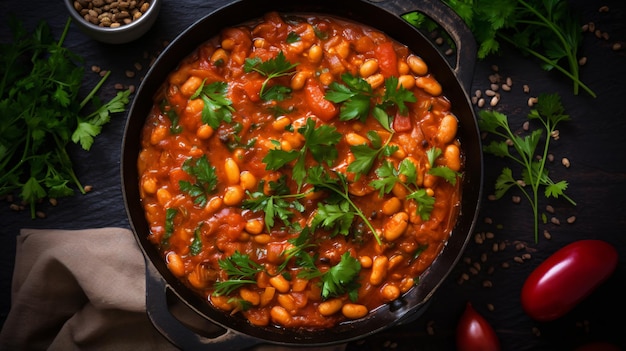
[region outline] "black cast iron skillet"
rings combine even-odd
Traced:
[[[475,59],[475,42],[473,36],[453,11],[437,0],[410,1],[406,0],[377,1],[347,0],[276,0],[272,1],[240,0],[225,6],[201,19],[178,36],[160,56],[147,74],[138,90],[130,109],[123,141],[121,167],[125,204],[131,225],[146,260],[147,271],[147,311],[154,325],[171,341],[182,349],[241,349],[261,343],[291,346],[327,346],[359,339],[419,316],[438,287],[447,276],[458,260],[474,227],[482,191],[482,154],[479,134],[473,109],[467,94],[471,84]],[[466,157],[460,215],[446,246],[431,266],[420,278],[420,283],[397,301],[374,310],[365,318],[320,331],[299,331],[268,327],[253,327],[241,316],[232,316],[212,308],[171,274],[157,250],[147,239],[149,230],[140,201],[137,162],[140,146],[141,129],[152,105],[155,92],[182,59],[189,54],[203,42],[218,34],[223,28],[240,24],[262,16],[269,11],[288,13],[309,12],[346,18],[378,29],[407,46],[426,61],[430,70],[442,85],[445,94],[452,102],[452,111],[460,120],[458,134]],[[434,45],[416,29],[404,21],[400,16],[416,10],[426,14],[448,32],[456,47],[456,68],[452,68]]]

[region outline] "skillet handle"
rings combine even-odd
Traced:
[[[170,312],[167,296],[169,291],[174,299],[178,299],[181,304],[182,299],[176,295],[149,260],[146,260],[146,311],[155,328],[167,339],[175,346],[183,350],[242,350],[260,344],[260,340],[236,332],[230,329],[224,328],[211,323],[210,327],[212,330],[211,337],[201,336],[185,325]],[[200,319],[205,323],[210,323],[199,315],[192,315],[198,319]],[[190,307],[186,306],[189,310],[185,313],[195,313]]]
[[[477,48],[476,41],[471,31],[460,17],[448,6],[440,0],[420,0],[416,1],[396,0],[366,0],[390,12],[399,17],[409,12],[418,11],[429,17],[438,24],[449,34],[456,46],[456,62],[453,70],[468,94],[472,86],[474,66],[476,61]]]

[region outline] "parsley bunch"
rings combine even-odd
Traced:
[[[0,125],[0,196],[18,191],[22,200],[30,205],[31,217],[35,218],[35,204],[46,197],[55,198],[73,195],[72,183],[82,193],[86,193],[74,171],[67,149],[70,141],[81,145],[83,149],[88,151],[104,125],[109,122],[111,114],[124,111],[131,91],[120,92],[104,105],[95,95],[110,74],[105,75],[83,100],[78,97],[84,74],[81,58],[62,45],[71,23],[69,19],[59,40],[55,41],[47,24],[42,20],[30,36],[21,23],[11,17],[9,24],[13,32],[13,43],[0,45],[0,115],[3,119]],[[95,110],[88,114],[82,112],[88,104]]]
[[[479,45],[478,55],[480,59],[499,52],[501,41],[511,44],[523,53],[534,57],[540,61],[543,69],[549,71],[553,69],[557,70],[573,81],[573,91],[576,96],[581,88],[594,98],[596,94],[580,80],[578,57],[578,50],[582,41],[582,31],[578,18],[571,13],[568,1],[564,0],[444,0],[448,5],[460,16],[472,31]],[[423,25],[430,26],[421,14],[412,13],[404,16],[406,20],[419,27]]]
[[[484,132],[488,132],[503,139],[499,141],[493,141],[488,145],[484,146],[484,152],[512,160],[522,167],[521,176],[521,182],[514,177],[511,168],[505,167],[497,179],[495,186],[495,196],[499,199],[512,187],[518,188],[529,201],[531,205],[534,217],[534,232],[535,242],[538,242],[538,214],[539,188],[544,186],[544,194],[546,198],[562,196],[573,205],[577,204],[564,193],[569,184],[563,180],[555,182],[550,178],[546,167],[546,163],[551,136],[560,122],[569,121],[569,115],[566,115],[558,94],[541,94],[535,107],[528,115],[529,120],[539,121],[544,129],[538,129],[523,137],[516,134],[510,128],[507,116],[499,112],[485,110],[479,111],[479,128]],[[511,142],[516,154],[511,152],[508,141]],[[545,131],[545,135],[542,148],[539,147]],[[538,152],[540,157],[536,157]]]

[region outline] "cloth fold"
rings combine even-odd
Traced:
[[[11,309],[0,333],[0,350],[178,350],[153,327],[146,313],[145,296],[145,265],[142,254],[130,230],[122,228],[100,228],[83,230],[23,229],[17,237],[16,255],[11,294]]]

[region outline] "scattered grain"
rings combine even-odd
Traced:
[[[587,62],[587,57],[584,56],[579,59],[578,63],[580,66],[584,66]]]
[[[524,84],[523,87],[523,92],[525,93],[529,93],[530,91],[530,87],[528,85]]]
[[[519,263],[523,263],[524,261],[521,257],[517,256],[516,256],[512,259],[516,262]]]
[[[496,96],[496,92],[492,89],[489,89],[485,90],[485,95],[489,97],[491,97]]]
[[[46,216],[45,212],[41,211],[36,211],[36,217],[42,219],[46,218]]]
[[[498,103],[500,99],[499,95],[497,95],[493,97],[490,102],[490,106],[495,107]]]
[[[485,217],[484,219],[484,223],[487,224],[493,224],[493,221],[491,217]]]
[[[502,90],[507,92],[511,91],[511,86],[506,84],[502,84],[501,86]]]
[[[131,70],[126,70],[125,73],[126,77],[131,78],[133,78],[135,76],[135,72]]]
[[[88,185],[84,186],[84,191],[87,193],[92,191],[93,190],[93,186],[91,185]]]
[[[551,223],[556,225],[560,225],[560,221],[559,219],[555,217],[551,217],[550,220]]]
[[[551,153],[550,152],[547,156],[547,158],[549,162],[553,162],[554,160],[554,155]]]
[[[485,241],[484,240],[480,234],[476,234],[474,238],[476,244],[481,244]]]
[[[524,131],[528,131],[530,128],[530,123],[529,121],[525,121],[522,126],[522,128]]]
[[[609,7],[605,5],[603,6],[602,6],[597,10],[601,13],[605,12],[609,12]]]
[[[496,309],[495,308],[493,304],[489,303],[486,306],[489,311],[492,312]]]
[[[480,261],[484,263],[487,261],[487,255],[486,253],[482,253],[480,257]]]
[[[476,275],[478,274],[478,270],[476,268],[472,267],[471,268],[470,266],[469,271],[472,275]]]
[[[591,32],[595,32],[595,23],[593,22],[589,22],[588,25],[588,31]]]
[[[531,259],[531,254],[529,253],[526,253],[522,254],[521,258],[524,260],[528,260]]]
[[[502,268],[507,269],[511,266],[510,265],[508,262],[503,262],[501,265]]]
[[[453,49],[449,48],[450,49],[448,49],[443,53],[447,56],[451,56],[454,52]]]
[[[512,202],[516,204],[517,204],[521,203],[521,196],[512,196]]]
[[[569,168],[571,164],[570,163],[569,159],[564,157],[561,161],[562,165],[566,167],[567,168]]]
[[[536,327],[532,327],[532,331],[533,335],[534,335],[538,337],[542,335],[541,334],[540,330]]]
[[[500,87],[498,84],[493,83],[490,85],[490,89],[494,91],[495,92],[496,90],[497,92]]]
[[[498,252],[499,248],[499,247],[498,243],[493,243],[492,246],[492,251],[494,252]]]
[[[485,105],[485,100],[484,98],[480,98],[477,103],[477,105],[480,109],[481,108]]]
[[[612,50],[614,51],[618,51],[622,49],[622,44],[620,43],[614,43],[612,46]]]
[[[600,29],[596,29],[594,32],[594,34],[598,39],[602,38],[602,31]]]
[[[434,327],[435,323],[433,320],[431,320],[427,323],[427,327],[426,330],[428,335],[434,335],[435,333]]]
[[[49,203],[53,206],[57,206],[58,204],[58,200],[55,198],[49,198]]]
[[[486,238],[489,239],[493,239],[495,237],[494,233],[490,232],[487,232],[485,235]]]
[[[576,220],[576,216],[572,216],[568,217],[566,221],[567,221],[568,224],[573,224]]]
[[[548,230],[544,230],[543,234],[545,239],[549,240],[551,239],[551,235]]]
[[[493,274],[494,270],[495,272],[495,268],[494,266],[490,266],[489,268],[488,266],[487,273],[489,275]]]
[[[491,194],[487,196],[488,200],[493,201],[497,200],[497,197],[495,195]]]
[[[485,280],[484,282],[483,280],[482,286],[485,288],[489,288],[493,287],[493,283],[489,280]]]
[[[535,103],[539,102],[537,97],[531,97],[529,98],[527,103],[529,107],[533,107]]]

